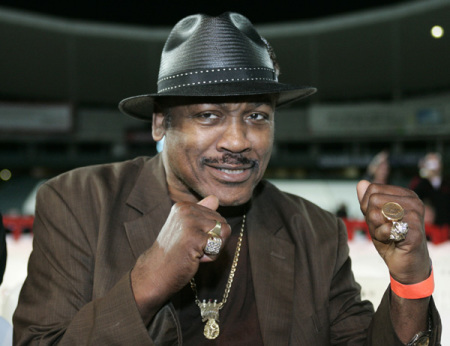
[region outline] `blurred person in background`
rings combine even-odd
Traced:
[[[389,156],[389,151],[382,151],[373,157],[368,166],[365,174],[363,178],[373,183],[382,184],[388,184],[389,182],[390,167]]]
[[[162,152],[153,158],[139,157],[129,161],[79,168],[43,183],[37,195],[33,248],[25,281],[14,316],[15,345],[317,345],[416,345],[418,341],[436,345],[440,343],[440,318],[432,299],[433,275],[424,232],[422,203],[412,191],[400,187],[359,182],[357,196],[369,227],[374,245],[386,263],[392,282],[376,312],[370,302],[361,300],[361,292],[352,272],[346,230],[342,220],[302,198],[279,190],[262,178],[271,156],[274,137],[276,107],[310,96],[316,88],[278,82],[279,68],[272,49],[247,18],[237,13],[225,13],[216,17],[196,15],[182,19],[172,30],[163,49],[157,92],[123,99],[118,107],[126,114],[152,122],[152,136],[157,141],[166,138]]]
[[[7,257],[6,230],[3,224],[3,218],[1,213],[0,215],[0,285],[2,284],[5,271],[6,267]],[[12,327],[9,322],[8,322],[0,315],[0,346],[12,346]],[[0,302],[2,301],[0,298]]]
[[[336,212],[336,216],[344,219],[348,217],[347,206],[345,203],[340,203],[342,204],[339,204],[337,209]]]
[[[0,285],[3,281],[3,277],[6,267],[7,256],[6,235],[6,230],[3,224],[3,217],[1,213],[0,214]]]
[[[409,187],[424,201],[426,214],[425,215],[427,223],[433,223],[437,225],[450,225],[450,181],[443,174],[443,169],[442,158],[440,154],[435,152],[430,152],[423,157],[419,162],[419,175],[413,178]]]

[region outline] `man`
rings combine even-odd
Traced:
[[[6,236],[6,232],[5,228],[3,224],[3,217],[1,213],[0,214],[0,285],[3,281],[3,277],[6,269],[7,255]]]
[[[3,222],[3,218],[0,212],[0,286],[3,281],[4,274],[6,269],[7,256],[6,231]],[[0,345],[12,345],[12,329],[11,324],[7,321],[0,315]]]
[[[425,203],[427,208],[425,214],[428,223],[432,223],[438,225],[450,225],[450,217],[449,213],[450,203],[450,185],[447,177],[443,176],[442,159],[440,153],[431,152],[419,161],[419,175],[413,178],[409,186]]]
[[[364,175],[364,179],[369,181],[373,183],[382,184],[388,184],[390,171],[389,152],[384,150],[374,156],[370,162]]]
[[[129,98],[120,102],[120,109],[127,114],[151,121],[154,140],[165,138],[164,152],[153,159],[139,158],[127,162],[83,168],[66,173],[43,185],[38,193],[34,234],[34,249],[30,259],[29,271],[14,318],[16,343],[119,345],[217,344],[222,345],[317,345],[344,344],[401,345],[412,339],[430,339],[432,346],[440,343],[440,318],[431,299],[431,267],[423,229],[423,205],[413,192],[402,188],[370,184],[363,181],[358,185],[358,195],[376,246],[388,266],[397,294],[389,288],[375,316],[371,304],[360,300],[360,290],[352,275],[345,227],[333,215],[296,196],[281,192],[262,178],[270,157],[274,134],[274,115],[276,107],[312,94],[316,89],[279,83],[271,50],[246,18],[236,13],[227,13],[217,17],[198,15],[185,18],[174,27],[163,49],[157,93]]]

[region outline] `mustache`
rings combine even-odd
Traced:
[[[202,158],[202,163],[205,164],[224,164],[245,165],[258,166],[259,164],[257,160],[253,160],[246,157],[241,154],[231,153],[226,153],[219,157],[206,157]]]

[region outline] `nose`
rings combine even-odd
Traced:
[[[217,143],[217,147],[219,151],[226,151],[236,153],[240,153],[245,152],[251,150],[251,142],[248,137],[248,126],[243,119],[235,118],[229,120],[225,125],[221,133]]]

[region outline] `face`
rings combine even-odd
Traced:
[[[440,155],[434,153],[430,153],[425,156],[425,157],[421,163],[421,175],[426,178],[430,178],[439,177],[441,174],[441,159]]]
[[[250,199],[254,188],[261,179],[269,161],[273,144],[274,128],[274,100],[267,96],[255,96],[253,97],[202,99],[178,100],[170,105],[166,111],[155,113],[153,119],[153,138],[158,141],[165,135],[163,157],[170,194],[174,201],[197,201],[209,195],[218,196],[221,206],[241,205]],[[167,125],[167,110],[171,122]]]

